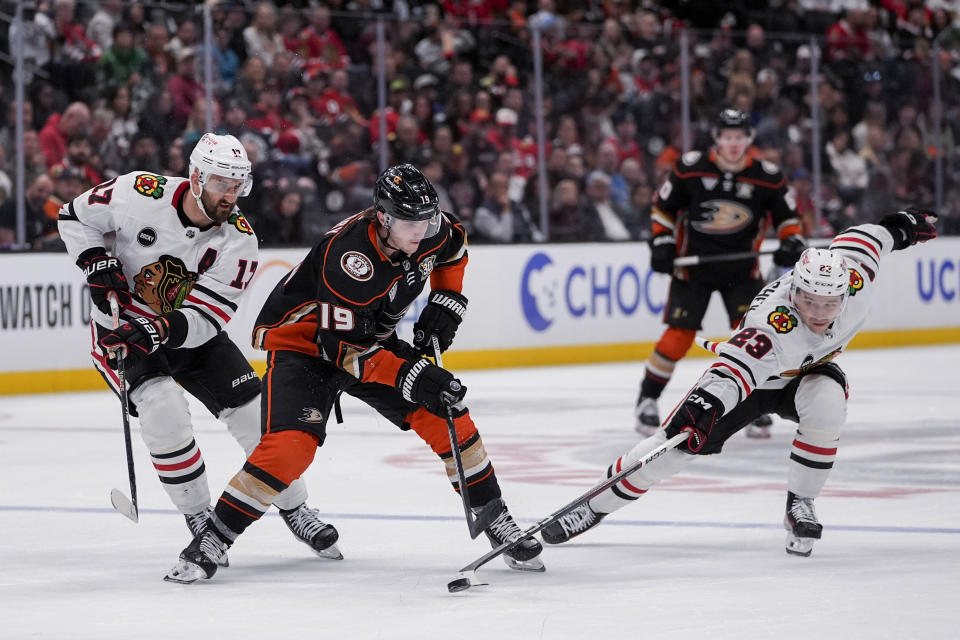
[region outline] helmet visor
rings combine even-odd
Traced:
[[[252,177],[248,172],[245,177],[241,178],[227,177],[214,174],[209,174],[203,182],[202,187],[214,195],[244,197],[249,195],[252,185]]]
[[[425,220],[403,220],[385,213],[385,218],[386,226],[394,237],[405,242],[418,242],[434,236],[440,231],[441,223],[441,214],[439,209],[434,215]]]

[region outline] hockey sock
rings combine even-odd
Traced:
[[[174,450],[167,452],[151,452],[151,461],[165,490],[173,503],[182,513],[196,513],[209,505],[210,497],[204,462],[201,452],[192,436],[187,442],[181,444]]]
[[[846,418],[847,389],[829,375],[806,375],[801,381],[793,400],[800,420],[792,446],[788,466],[788,490],[803,497],[817,497],[820,493],[836,460],[840,429]]]
[[[676,473],[685,464],[696,457],[671,449],[658,458],[643,466],[635,472],[627,476],[599,495],[590,500],[589,505],[596,513],[603,514],[611,513],[636,500],[645,493],[655,483]],[[638,443],[628,452],[613,462],[608,468],[604,476],[604,481],[620,472],[666,441],[665,431],[661,429],[654,435]]]
[[[243,467],[230,481],[218,501],[211,521],[223,538],[231,542],[267,511],[279,493],[286,489],[292,481],[300,477],[313,460],[319,440],[316,436],[300,431],[291,430],[269,433],[264,436]]]
[[[501,493],[495,473],[480,436],[468,412],[464,411],[461,415],[455,417],[454,423],[464,472],[469,490],[471,506],[480,507],[492,500],[500,497]],[[448,477],[455,491],[459,491],[456,463],[451,448],[446,420],[430,413],[423,407],[407,416],[407,421],[415,432],[425,441],[444,463]]]
[[[646,397],[659,398],[671,377],[677,362],[684,357],[691,346],[695,336],[695,330],[668,327],[655,346],[655,350],[646,363],[644,379],[641,384],[640,397]]]

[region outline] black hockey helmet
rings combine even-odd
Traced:
[[[377,179],[375,191],[375,208],[397,219],[415,221],[428,220],[439,213],[439,198],[433,185],[417,168],[410,164],[403,164],[388,168]]]
[[[741,129],[749,136],[753,136],[753,128],[748,115],[739,109],[731,108],[726,108],[719,113],[714,123],[712,134],[714,138],[718,137],[721,130],[730,128],[735,129]]]
[[[374,201],[375,208],[385,214],[385,227],[389,230],[393,225],[395,220],[414,222],[429,221],[425,238],[433,235],[439,231],[441,214],[438,195],[433,185],[417,168],[410,164],[391,166],[378,177],[375,188]]]

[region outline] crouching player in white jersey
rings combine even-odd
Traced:
[[[251,187],[251,165],[240,142],[234,136],[206,133],[191,154],[188,179],[143,172],[128,173],[97,186],[64,205],[59,212],[59,231],[71,256],[86,275],[94,306],[92,313],[93,364],[115,392],[119,390],[114,353],[122,353],[131,414],[139,417],[142,436],[163,487],[185,518],[192,535],[201,532],[212,512],[204,461],[194,437],[185,391],[192,395],[226,426],[248,456],[260,441],[260,380],[244,356],[223,330],[237,308],[244,290],[258,267],[258,240],[236,205],[237,198],[248,194]],[[302,480],[296,480],[275,501],[290,531],[320,554],[334,551],[338,532],[304,504],[308,493]],[[118,328],[114,328],[109,299],[114,294],[123,308]],[[104,235],[115,232],[112,254],[107,251]]]
[[[639,498],[655,483],[678,472],[695,455],[720,453],[725,441],[760,415],[772,412],[799,424],[790,455],[785,519],[788,553],[807,557],[823,531],[814,511],[814,499],[821,493],[836,457],[840,430],[846,418],[847,386],[845,375],[833,359],[843,351],[865,322],[880,270],[881,256],[936,237],[935,216],[930,212],[913,208],[883,217],[878,224],[864,224],[850,228],[835,237],[828,249],[806,249],[792,270],[760,291],[734,335],[715,349],[719,356],[655,435],[643,441],[610,465],[605,476],[610,478],[683,430],[689,432],[688,439],[547,527],[541,532],[545,542],[559,544],[596,526],[608,514]]]

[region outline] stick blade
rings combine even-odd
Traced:
[[[471,539],[475,539],[489,527],[492,523],[501,513],[500,502],[497,500],[492,500],[486,504],[482,510],[475,515],[475,519],[469,523],[469,531]]]
[[[475,571],[462,571],[458,573],[456,578],[448,582],[447,588],[450,593],[456,593],[464,591],[476,586],[487,586],[487,583],[481,582],[477,579]]]
[[[116,511],[123,515],[135,523],[138,523],[138,508],[124,495],[126,494],[115,488],[111,490],[110,497],[112,505]]]

